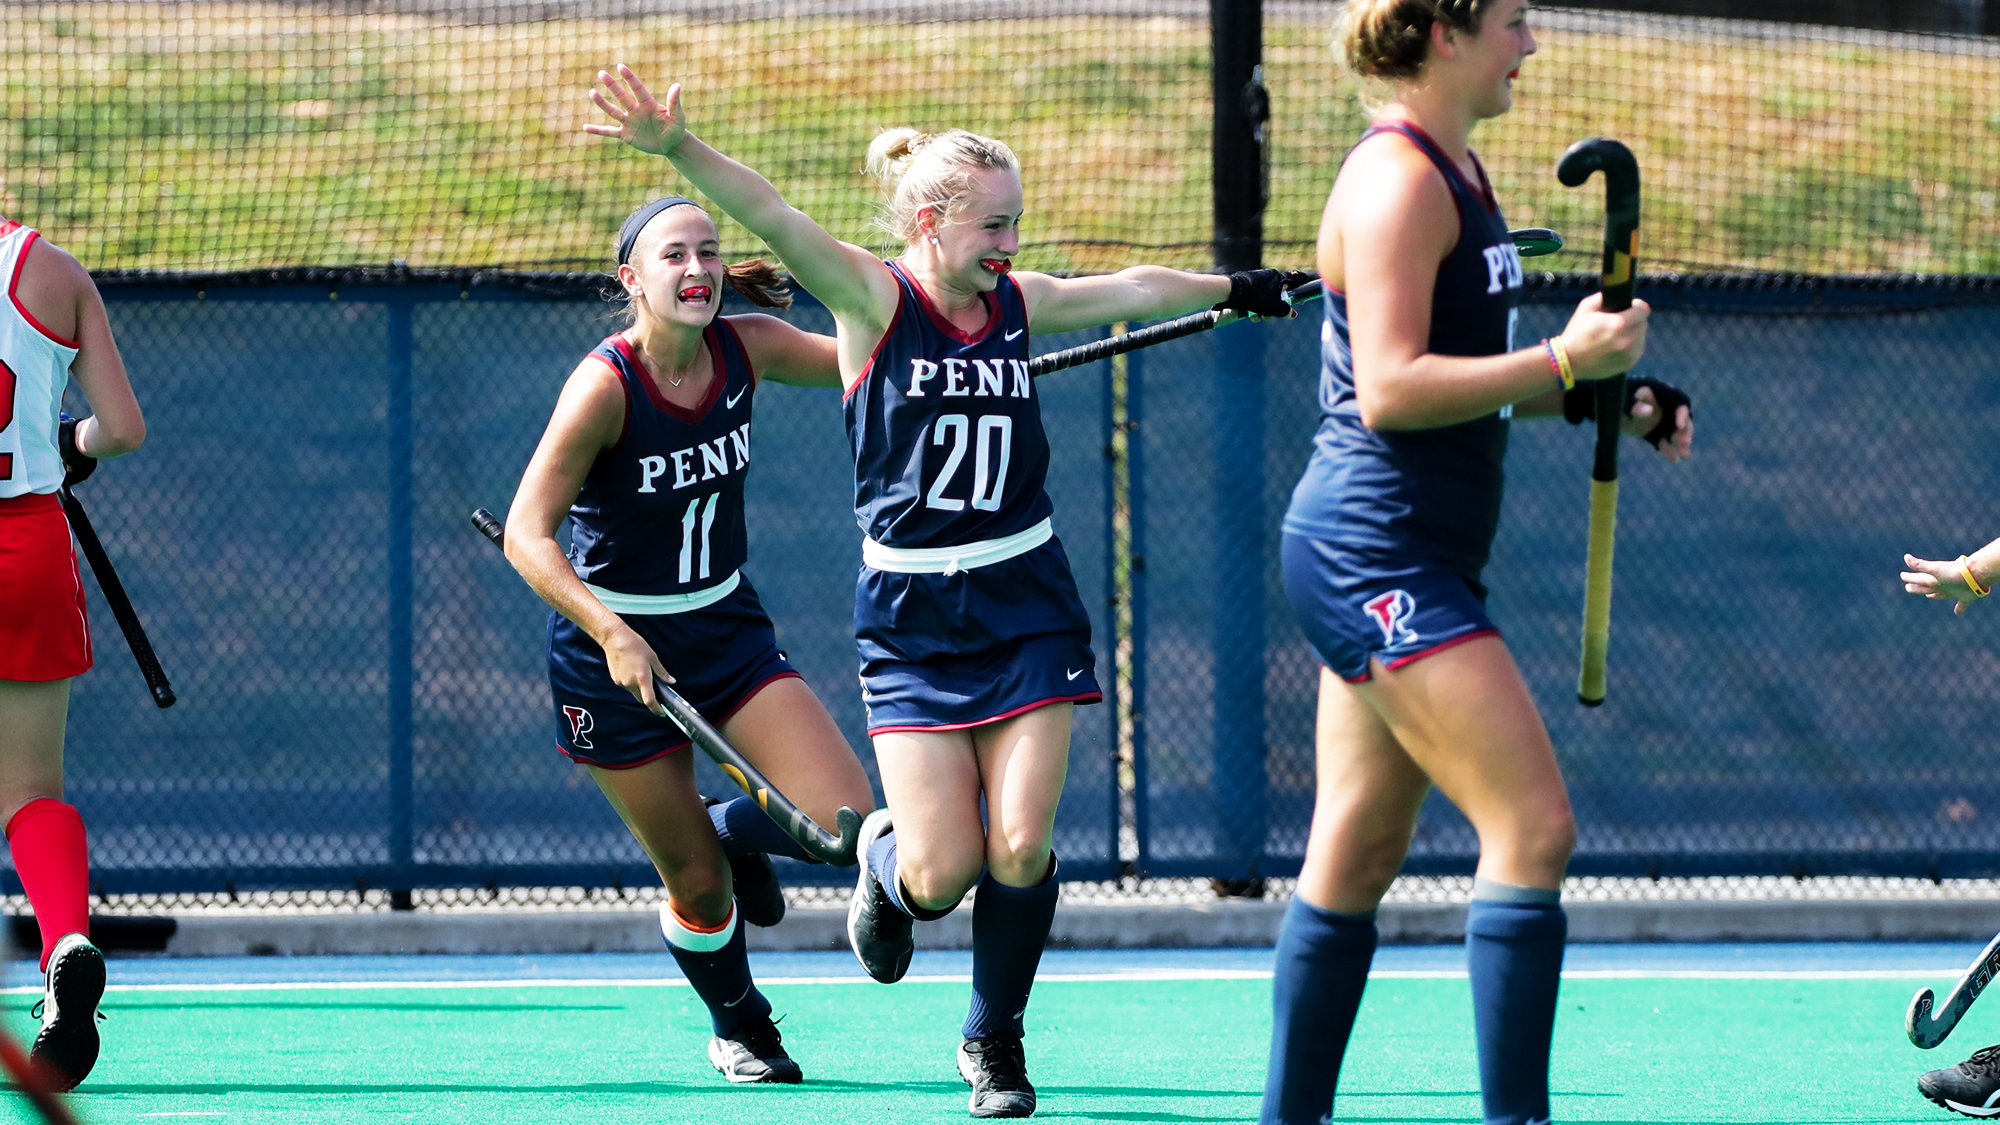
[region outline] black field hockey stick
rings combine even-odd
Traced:
[[[159,662],[151,644],[107,553],[80,503],[68,487],[63,487],[57,492],[72,529],[106,600],[125,637],[157,707],[168,708],[176,702],[177,696]]]
[[[1622,373],[1593,384],[1597,428],[1592,478],[1581,661],[1578,696],[1584,706],[1598,707],[1607,696],[1606,676],[1618,488],[1618,457],[1627,378]],[[1563,185],[1578,188],[1600,169],[1606,177],[1606,210],[1602,273],[1602,310],[1619,313],[1631,307],[1636,280],[1635,242],[1640,210],[1640,182],[1636,161],[1629,149],[1618,141],[1599,137],[1577,142],[1561,157],[1556,174]]]
[[[1972,1004],[2000,970],[2000,936],[1996,936],[1988,945],[1979,958],[1961,977],[1946,997],[1938,1014],[1933,1016],[1935,997],[1931,988],[1923,988],[1914,996],[1907,1013],[1905,1027],[1908,1038],[1916,1046],[1923,1049],[1933,1049],[1946,1039]]]
[[[1234,311],[1205,310],[1134,331],[1038,357],[1030,361],[1030,374],[1036,377],[1203,332],[1243,319],[1250,314]],[[1510,231],[1521,257],[1537,257],[1555,253],[1565,245],[1560,234],[1544,227]],[[1322,282],[1315,280],[1287,292],[1284,299],[1295,307],[1324,295]]]
[[[816,859],[833,866],[854,866],[862,816],[852,808],[843,806],[836,813],[837,836],[827,832],[785,796],[701,714],[665,682],[655,677],[653,690],[672,721],[774,820],[787,834]],[[504,527],[487,509],[477,508],[471,515],[472,524],[497,548],[504,550]]]

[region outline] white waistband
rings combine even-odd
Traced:
[[[896,548],[885,546],[868,537],[863,540],[863,562],[876,570],[901,573],[928,573],[948,575],[999,562],[1025,553],[1049,541],[1053,535],[1051,521],[1046,518],[1026,530],[1006,537],[943,548]]]
[[[684,613],[703,608],[720,600],[736,590],[741,580],[740,571],[736,571],[716,585],[700,590],[682,594],[660,595],[642,595],[621,593],[604,589],[585,582],[585,588],[609,609],[616,613],[639,615],[662,615]]]

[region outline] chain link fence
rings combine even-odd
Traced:
[[[542,654],[546,610],[465,520],[475,505],[503,510],[567,370],[618,322],[586,284],[528,290],[467,279],[458,284],[222,289],[111,288],[111,309],[155,435],[141,456],[108,466],[81,491],[183,701],[155,712],[100,602],[93,600],[100,670],[78,681],[70,731],[70,795],[91,823],[101,894],[561,886],[642,889],[656,878],[586,776],[555,752]],[[1989,537],[2000,415],[1986,390],[2000,337],[2000,292],[1989,282],[1652,281],[1641,289],[1658,310],[1645,370],[1696,394],[1700,449],[1686,466],[1626,451],[1609,705],[1589,712],[1573,703],[1590,438],[1556,420],[1515,425],[1506,516],[1488,576],[1494,614],[1550,724],[1582,825],[1577,874],[1990,876],[2000,872],[2000,745],[1991,732],[2000,672],[1981,625],[1904,595],[1895,577],[1903,551],[1947,557]],[[1314,319],[1221,330],[1043,380],[1058,525],[1092,615],[1109,706],[1081,708],[1056,847],[1077,879],[1282,877],[1296,871],[1310,820],[1316,667],[1277,582],[1277,527],[1316,425]],[[837,394],[777,387],[761,397],[750,496],[751,570],[791,656],[867,763],[849,616],[858,544]],[[1435,797],[1424,813],[1408,870],[1420,876],[1469,871],[1476,844],[1463,819]],[[1556,331],[1582,287],[1541,275],[1522,314],[1524,338]],[[788,882],[840,884],[841,872],[794,866]],[[803,300],[794,319],[827,330],[825,311]],[[708,792],[733,791],[703,765]]]

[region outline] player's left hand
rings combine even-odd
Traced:
[[[1970,604],[1981,596],[1967,584],[1963,570],[1956,560],[1942,561],[1925,560],[1906,553],[1903,559],[1908,570],[1900,575],[1907,592],[1923,596],[1930,600],[1955,600],[1954,613],[1963,615]]]
[[[1230,274],[1231,289],[1228,298],[1214,306],[1217,310],[1245,312],[1258,319],[1282,319],[1297,316],[1297,310],[1285,298],[1286,293],[1313,280],[1313,275],[1302,271],[1263,268]]]
[[[1630,401],[1622,428],[1624,433],[1649,441],[1670,463],[1690,458],[1694,432],[1689,397],[1670,385],[1654,380],[1634,376],[1630,380]],[[1671,424],[1662,409],[1672,409]]]
[[[81,453],[76,441],[76,432],[80,422],[64,413],[60,415],[58,433],[58,452],[65,471],[63,487],[68,488],[84,481],[93,474],[98,464],[98,458]]]
[[[669,86],[664,104],[657,100],[644,83],[627,65],[617,64],[618,78],[599,70],[597,78],[603,89],[590,89],[590,99],[617,124],[611,125],[593,122],[584,124],[583,131],[591,134],[615,137],[645,152],[663,156],[671,154],[686,135],[685,115],[681,103],[681,83]]]

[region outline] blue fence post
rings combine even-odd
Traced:
[[[389,799],[388,849],[392,909],[410,909],[413,868],[413,465],[414,453],[412,408],[413,338],[413,299],[398,294],[385,301],[388,319],[388,378],[387,439],[388,470],[387,539],[389,587],[388,609]]]
[[[1108,649],[1110,674],[1104,681],[1104,705],[1109,709],[1109,860],[1114,879],[1123,875],[1121,839],[1123,823],[1123,797],[1121,781],[1123,730],[1120,713],[1120,614],[1123,608],[1118,581],[1118,529],[1117,520],[1119,461],[1117,445],[1119,426],[1115,362],[1090,365],[1092,370],[1101,370],[1103,451],[1105,459],[1104,490],[1105,569],[1104,574],[1108,628],[1101,643]],[[1108,327],[1099,338],[1108,338]]]
[[[1146,571],[1147,530],[1143,418],[1144,352],[1134,351],[1127,354],[1126,397],[1128,508],[1130,554],[1131,646],[1130,699],[1134,797],[1134,828],[1137,846],[1136,875],[1145,878],[1150,858],[1150,813],[1147,726],[1147,703],[1148,609]]]
[[[1264,857],[1266,834],[1265,702],[1264,391],[1265,336],[1256,327],[1238,327],[1222,342],[1211,343],[1219,360],[1210,384],[1214,403],[1212,441],[1214,471],[1212,632],[1214,649],[1214,691],[1212,779],[1216,831],[1214,859],[1218,874],[1228,877],[1255,876]]]

